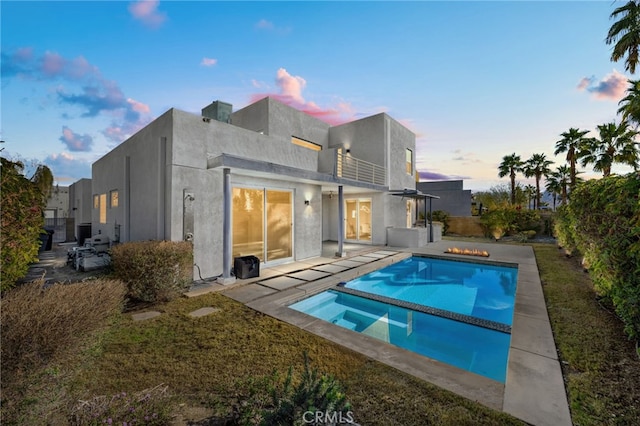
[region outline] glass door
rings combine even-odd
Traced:
[[[292,207],[292,192],[262,189],[240,188],[235,187],[232,191],[233,196],[232,219],[232,257],[254,255],[264,262],[292,258],[292,224],[293,220]]]
[[[266,190],[266,212],[267,234],[266,261],[270,261],[292,257],[292,193],[289,191]]]
[[[371,241],[371,199],[351,199],[345,201],[346,224],[345,231],[345,239],[354,241],[367,242]]]

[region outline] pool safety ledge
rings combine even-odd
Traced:
[[[511,326],[506,324],[480,318],[435,308],[378,295],[344,287],[344,281],[335,286],[332,290],[380,302],[423,313],[437,316],[489,329],[509,334],[511,334]]]

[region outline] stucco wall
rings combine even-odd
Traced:
[[[413,154],[414,170],[416,153],[415,146],[415,135],[406,128],[386,114],[383,113],[331,128],[329,132],[330,138],[330,147],[343,147],[350,150],[351,155],[355,158],[370,162],[387,168],[387,181],[390,189],[403,189],[408,188],[415,189],[415,170],[410,174],[406,173],[406,150],[410,149]]]
[[[282,138],[291,144],[291,137],[294,136],[318,144],[325,150],[328,145],[329,124],[270,98],[265,98],[259,101],[233,113],[230,119],[233,125],[258,132],[262,132],[266,135]]]
[[[69,216],[73,218],[74,234],[74,238],[78,239],[78,226],[81,224],[91,223],[92,219],[92,179],[83,178],[69,186]]]
[[[463,180],[457,180],[455,181],[429,182],[417,182],[416,187],[421,191],[433,195],[439,196],[440,199],[432,199],[432,210],[440,210],[448,212],[451,216],[471,216],[471,190],[463,190]]]

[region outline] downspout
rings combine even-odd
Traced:
[[[223,273],[221,277],[218,277],[217,282],[224,285],[235,283],[235,277],[231,277],[231,259],[232,255],[231,238],[231,193],[230,172],[230,168],[224,168],[223,171]]]
[[[341,184],[338,188],[338,205],[339,203],[338,212],[338,248],[335,256],[341,257],[345,257],[347,255],[344,251],[344,206],[343,187]]]

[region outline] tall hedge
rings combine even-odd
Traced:
[[[114,246],[111,251],[113,271],[116,278],[124,282],[127,288],[127,297],[136,301],[151,302],[164,302],[173,299],[189,288],[193,280],[193,250],[191,242],[149,241],[129,242]]]
[[[1,223],[0,232],[0,290],[4,292],[14,286],[16,282],[27,274],[29,265],[38,260],[38,252],[41,243],[40,236],[44,225],[43,212],[45,205],[45,197],[37,182],[28,179],[22,174],[23,166],[20,162],[14,162],[4,158],[0,158],[1,162],[0,173],[1,177],[0,192],[0,219]]]
[[[584,257],[597,292],[611,300],[618,315],[625,324],[625,330],[629,337],[635,339],[640,339],[640,177],[636,172],[625,176],[611,176],[597,180],[591,180],[578,185],[572,193],[571,201],[556,219],[556,230],[561,232],[558,236],[559,242],[570,247],[574,246]]]

